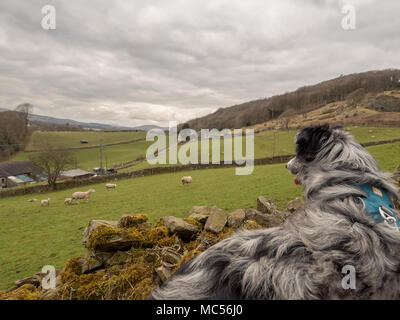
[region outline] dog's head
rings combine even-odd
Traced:
[[[317,155],[321,150],[332,134],[332,128],[327,125],[322,126],[307,127],[303,129],[297,134],[295,138],[296,152],[296,156],[289,161],[286,166],[290,173],[294,174],[298,174],[301,169],[309,165],[316,159]]]
[[[295,183],[301,184],[301,177],[303,172],[308,168],[312,166],[318,166],[324,170],[335,169],[339,167],[351,170],[359,170],[370,171],[377,170],[377,164],[375,159],[359,144],[355,140],[351,135],[340,127],[327,125],[320,125],[303,128],[295,137],[296,151],[296,156],[287,163],[286,167],[290,173],[297,175]]]

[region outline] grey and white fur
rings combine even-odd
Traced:
[[[306,207],[289,218],[280,226],[263,230],[241,231],[211,247],[181,267],[166,283],[152,292],[151,299],[354,299],[400,299],[400,233],[383,223],[378,223],[371,219],[364,210],[362,203],[355,203],[354,197],[366,195],[353,185],[369,184],[386,191],[393,201],[399,197],[397,188],[389,181],[390,175],[379,170],[376,160],[349,134],[340,128],[328,126],[317,126],[303,129],[296,135],[296,157],[287,163],[287,169],[296,176],[303,188],[306,201]],[[346,265],[354,266],[356,273],[356,289],[343,289],[342,282],[344,275],[341,269]]]

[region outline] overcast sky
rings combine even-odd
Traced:
[[[158,1],[146,0],[91,0],[46,1],[34,0],[0,0],[0,107],[13,108],[24,101],[32,103],[36,114],[131,126],[146,124],[167,125],[169,120],[183,121],[212,112],[219,108],[290,91],[296,88],[350,73],[389,68],[400,68],[400,0],[360,0],[356,1],[322,0],[287,1],[283,0],[162,0]],[[56,30],[44,30],[41,26],[43,5],[53,5],[56,10]],[[356,9],[356,30],[342,29],[343,4],[353,4]]]

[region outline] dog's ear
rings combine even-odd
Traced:
[[[332,133],[332,129],[330,125],[324,124],[325,125],[314,126],[305,128],[299,132],[296,142],[296,155],[301,158],[307,162],[312,161],[323,145],[328,140]]]
[[[308,130],[304,129],[300,131],[296,137],[296,155],[302,158],[308,148],[310,143],[310,135]]]
[[[325,125],[322,125],[318,128],[317,126],[315,134],[319,140],[320,143],[322,143],[326,141],[331,135],[334,128],[328,124],[323,124]]]

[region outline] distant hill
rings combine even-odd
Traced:
[[[58,118],[47,116],[32,114],[29,117],[29,121],[34,124],[37,123],[43,123],[51,125],[65,126],[68,125],[72,127],[81,127],[87,129],[101,130],[118,131],[126,131],[135,130],[144,131],[148,131],[154,128],[158,128],[164,130],[168,129],[153,125],[145,125],[134,127],[118,126],[99,123],[89,123],[81,122],[69,119]],[[4,108],[0,108],[0,112],[11,111],[8,109]]]
[[[352,96],[374,94],[385,91],[399,89],[400,87],[400,70],[390,69],[391,70],[373,71],[343,76],[311,86],[302,87],[293,92],[283,94],[264,99],[255,100],[241,104],[219,109],[214,113],[185,122],[191,128],[198,130],[202,128],[206,128],[210,129],[215,128],[219,129],[228,128],[241,128],[247,126],[251,126],[281,117],[300,114],[304,114],[328,104],[339,101],[343,101]]]
[[[134,127],[134,130],[146,131],[146,132],[152,129],[160,129],[164,131],[169,129],[166,127],[161,127],[153,125],[143,125],[141,126]]]

